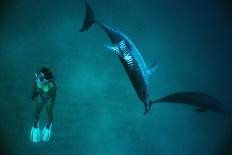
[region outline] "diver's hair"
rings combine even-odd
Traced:
[[[54,76],[52,72],[49,68],[45,67],[41,67],[40,72],[44,74],[46,80],[50,80],[54,79]]]

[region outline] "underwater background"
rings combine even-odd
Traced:
[[[143,116],[144,108],[143,103],[139,100],[117,56],[108,52],[103,48],[102,44],[111,44],[109,39],[99,26],[93,25],[90,30],[80,33],[78,31],[82,24],[85,12],[84,1],[80,0],[1,0],[0,5],[0,119],[0,155],[90,155],[232,155],[232,121],[222,114],[211,112],[197,113],[194,107],[185,105],[168,103],[155,103],[148,115]],[[232,6],[230,1],[207,0],[88,0],[94,11],[97,19],[122,30],[136,45],[148,66],[152,64],[155,60],[159,60],[159,66],[155,75],[150,78],[151,90],[151,98],[155,99],[178,91],[198,91],[207,93],[219,99],[223,105],[232,113],[231,93],[232,83],[232,53]],[[30,99],[34,73],[42,66],[49,66],[55,74],[58,89],[54,114],[55,121],[53,125],[51,138],[49,142],[32,143],[28,140],[33,122],[34,103]],[[44,110],[41,114],[40,126],[41,130],[46,122],[46,115]]]

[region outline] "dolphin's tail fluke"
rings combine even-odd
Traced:
[[[82,32],[90,28],[91,26],[95,21],[95,19],[93,11],[89,4],[85,1],[85,9],[86,7],[85,18],[83,24],[79,31],[80,32]]]

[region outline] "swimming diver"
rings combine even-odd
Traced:
[[[36,102],[35,103],[34,120],[34,122],[31,130],[30,139],[31,141],[35,143],[40,141],[41,140],[47,142],[49,141],[51,133],[51,129],[53,120],[53,109],[55,102],[56,94],[57,86],[56,88],[55,78],[52,72],[49,68],[45,67],[41,67],[39,71],[35,73],[35,80],[32,86],[33,90],[31,99]],[[44,105],[46,110],[47,116],[47,121],[46,125],[42,131],[42,133],[40,136],[39,121],[39,115]]]

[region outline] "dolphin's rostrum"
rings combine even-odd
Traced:
[[[89,4],[85,1],[86,10],[84,22],[79,32],[83,32],[83,31],[87,30],[95,23],[101,26],[108,36],[113,44],[113,46],[109,45],[104,45],[107,49],[118,56],[136,92],[138,97],[144,104],[145,110],[144,115],[149,111],[152,104],[159,102],[164,102],[181,103],[191,105],[198,107],[198,112],[203,112],[207,110],[211,110],[217,112],[224,113],[227,115],[231,115],[226,112],[221,106],[220,102],[216,99],[206,94],[197,92],[180,92],[172,94],[154,101],[151,101],[150,96],[149,76],[153,74],[156,70],[158,65],[157,61],[150,67],[152,68],[147,68],[147,66],[135,45],[133,43],[127,36],[118,29],[113,28],[106,24],[95,20],[94,14],[92,9]]]

